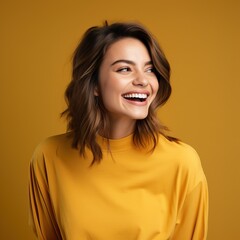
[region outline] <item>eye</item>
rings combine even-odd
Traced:
[[[147,73],[155,73],[155,70],[152,66],[148,68],[146,70]]]
[[[122,67],[118,69],[117,72],[128,72],[132,70],[128,67]]]

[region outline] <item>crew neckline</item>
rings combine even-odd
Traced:
[[[108,139],[100,135],[97,135],[96,139],[98,143],[101,147],[103,151],[108,151],[110,150],[111,152],[115,151],[123,151],[131,149],[134,146],[133,141],[133,134],[128,135],[128,136],[117,139]]]

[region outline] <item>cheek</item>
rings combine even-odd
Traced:
[[[101,89],[102,95],[111,95],[117,97],[121,94],[125,87],[124,82],[126,81],[121,81],[120,79],[116,78],[112,78],[110,79],[103,84]]]
[[[152,85],[152,89],[154,93],[155,97],[156,97],[157,94],[159,89],[159,83],[157,78],[156,78],[153,83]]]
[[[120,89],[119,85],[117,81],[112,81],[112,79],[109,81],[107,81],[103,82],[100,89],[101,95],[102,100],[105,107],[108,108],[113,105],[118,101],[120,93]]]

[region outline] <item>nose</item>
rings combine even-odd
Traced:
[[[134,78],[133,83],[132,81],[133,85],[142,87],[146,87],[148,84],[149,83],[147,78],[145,77],[143,73],[138,72]]]

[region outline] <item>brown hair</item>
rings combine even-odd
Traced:
[[[133,134],[133,141],[136,147],[145,147],[149,144],[152,144],[152,150],[154,150],[158,141],[158,134],[161,133],[171,141],[177,139],[168,137],[163,132],[166,128],[159,123],[156,114],[156,109],[167,101],[171,94],[170,77],[170,66],[163,52],[155,39],[144,27],[139,24],[133,23],[114,23],[110,25],[106,22],[102,27],[92,27],[87,30],[75,51],[73,57],[73,62],[72,79],[66,90],[65,95],[67,103],[67,109],[61,114],[67,116],[68,122],[68,129],[73,135],[73,139],[72,146],[79,149],[81,155],[84,156],[86,147],[92,151],[93,157],[93,162],[99,162],[102,158],[102,149],[96,141],[96,137],[99,132],[104,133],[104,136],[108,136],[108,128],[109,124],[106,116],[106,110],[101,100],[101,98],[94,96],[94,90],[98,84],[98,73],[105,54],[109,46],[118,40],[127,37],[135,38],[141,41],[146,47],[150,55],[159,84],[159,90],[154,100],[150,106],[148,115],[145,119],[136,121],[135,130]]]

